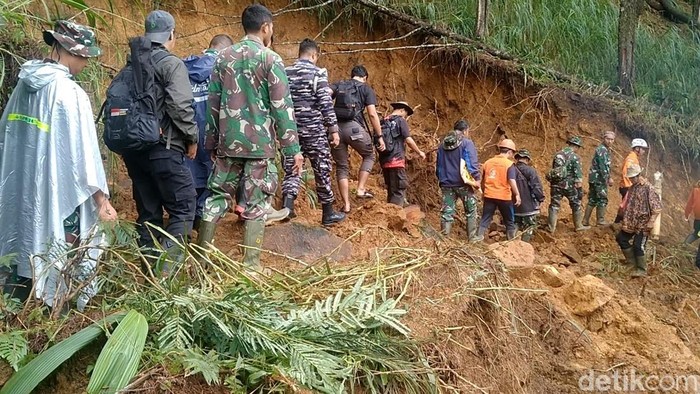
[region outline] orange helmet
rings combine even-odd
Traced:
[[[505,139],[501,141],[500,141],[497,146],[500,148],[505,148],[509,149],[513,151],[516,151],[516,146],[513,140],[509,139]]]

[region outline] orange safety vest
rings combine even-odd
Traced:
[[[486,161],[483,165],[483,173],[482,178],[484,181],[484,190],[483,194],[485,198],[488,198],[507,201],[512,201],[512,194],[511,187],[508,181],[508,169],[514,164],[511,160],[505,157],[500,156],[496,156]]]
[[[632,186],[632,182],[626,176],[627,170],[630,165],[634,164],[639,165],[639,160],[636,152],[632,151],[626,158],[623,164],[622,173],[622,178],[620,184],[620,188],[629,188]]]

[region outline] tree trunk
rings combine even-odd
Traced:
[[[478,0],[477,20],[476,35],[478,39],[485,39],[488,35],[488,28],[489,6],[490,0]]]
[[[634,74],[635,70],[634,63],[634,54],[636,31],[638,25],[638,21],[646,0],[620,0],[620,7],[618,37],[618,52],[619,56],[618,73],[618,84],[623,94],[630,95],[634,95]]]
[[[700,0],[694,0],[693,3],[691,19],[693,25],[698,26],[700,25]]]

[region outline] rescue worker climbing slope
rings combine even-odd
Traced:
[[[217,221],[228,211],[239,182],[244,177],[246,207],[241,216],[246,220],[243,243],[245,265],[259,268],[265,221],[271,213],[277,215],[276,219],[283,220],[288,214],[288,209],[278,213],[271,210],[271,202],[277,188],[277,169],[273,161],[276,153],[275,135],[280,144],[284,155],[294,157],[294,171],[299,172],[303,164],[293,112],[293,106],[281,57],[268,48],[273,34],[272,12],[260,4],[253,4],[244,9],[241,20],[246,36],[238,43],[222,51],[217,58],[212,74],[209,93],[209,112],[207,118],[207,135],[206,148],[217,151],[214,171],[209,181],[209,188],[213,195],[206,200],[198,241],[199,246],[204,246],[212,241]]]
[[[605,220],[605,216],[608,203],[608,187],[613,184],[610,172],[611,163],[610,152],[609,150],[613,145],[615,138],[615,133],[611,131],[607,131],[603,133],[603,143],[597,147],[594,154],[589,172],[589,188],[588,201],[583,220],[583,226],[589,226],[593,209],[597,208],[596,217],[596,226],[605,226],[609,224]]]
[[[624,199],[627,192],[632,185],[631,180],[626,176],[628,168],[632,165],[637,165],[641,167],[640,162],[640,158],[645,154],[648,149],[648,145],[646,141],[640,138],[636,138],[632,140],[631,147],[631,151],[626,158],[623,164],[622,171],[622,175],[619,190],[622,199]],[[622,216],[618,214],[615,220],[615,223],[620,223]]]
[[[295,63],[285,69],[288,79],[298,129],[299,141],[303,155],[310,160],[314,172],[317,197],[323,208],[322,225],[329,225],[345,220],[345,213],[335,212],[333,208],[334,196],[331,185],[332,161],[329,140],[329,133],[334,147],[339,144],[338,122],[333,107],[332,92],[328,82],[327,70],[317,67],[316,63],[320,54],[320,49],[316,42],[307,38],[302,41],[299,47],[299,57]],[[282,185],[283,205],[290,210],[289,218],[295,217],[294,202],[298,194],[301,182],[301,176],[294,172],[294,157],[285,155],[284,162],[285,177]]]
[[[567,139],[567,146],[555,154],[552,165],[552,169],[547,173],[546,178],[549,182],[551,187],[551,199],[548,215],[549,232],[555,233],[562,198],[566,197],[569,202],[572,212],[575,230],[580,231],[590,229],[582,224],[583,214],[581,207],[581,201],[583,193],[582,184],[582,170],[579,156],[575,152],[582,147],[582,139],[576,135]]]

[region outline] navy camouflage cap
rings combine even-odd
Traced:
[[[160,10],[155,10],[148,14],[145,20],[145,36],[150,39],[151,42],[162,44],[170,40],[170,37],[175,28],[175,21],[173,16],[166,11]]]
[[[449,151],[457,148],[460,144],[462,140],[462,134],[452,129],[446,136],[443,141],[444,149]]]
[[[60,20],[55,22],[54,30],[47,30],[43,32],[43,38],[46,44],[52,46],[56,43],[60,44],[66,50],[73,55],[88,58],[100,56],[102,51],[97,45],[95,34],[90,28],[65,20]]]

